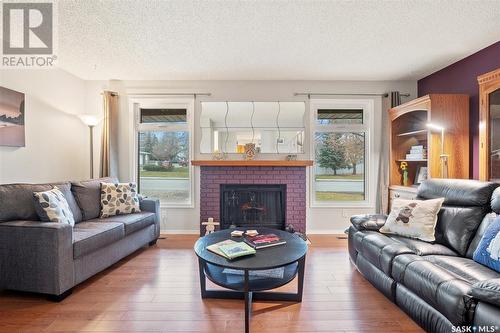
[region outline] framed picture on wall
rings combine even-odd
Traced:
[[[417,185],[418,185],[422,182],[428,178],[428,167],[418,166],[416,172],[414,184]]]
[[[0,87],[0,146],[23,147],[25,146],[25,94],[4,87]]]

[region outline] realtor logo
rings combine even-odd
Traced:
[[[56,57],[53,55],[54,51],[54,12],[53,3],[49,2],[43,3],[39,2],[35,3],[27,3],[17,2],[15,3],[3,3],[3,21],[2,25],[3,31],[3,56],[2,63],[3,67],[51,67]]]

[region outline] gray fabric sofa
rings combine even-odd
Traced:
[[[12,184],[0,185],[0,289],[4,289],[47,294],[51,299],[60,300],[69,295],[74,286],[115,263],[143,246],[155,244],[160,232],[159,200],[141,199],[140,204],[141,212],[104,218],[99,218],[100,208],[100,182],[115,182],[112,177],[78,182],[65,182],[49,184]],[[75,218],[75,227],[66,224],[39,221],[33,202],[33,192],[52,189],[56,185],[64,194]]]
[[[428,332],[459,332],[471,331],[475,325],[478,332],[493,332],[495,327],[500,327],[500,274],[495,271],[472,260],[473,254],[486,230],[493,219],[484,217],[493,211],[500,215],[500,184],[470,180],[446,179],[434,179],[423,182],[418,189],[418,198],[423,200],[444,197],[445,201],[439,214],[436,229],[436,242],[430,243],[398,236],[383,234],[378,231],[384,223],[385,216],[375,216],[379,222],[366,215],[352,216],[351,221],[352,225],[349,230],[348,243],[350,258],[357,268],[372,284],[410,316],[423,328]]]

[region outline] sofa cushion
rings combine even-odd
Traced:
[[[438,256],[425,256],[424,259],[448,271],[471,284],[477,283],[477,282],[495,278],[500,276],[500,274],[468,258],[460,257]]]
[[[38,215],[37,215],[33,201],[33,192],[40,192],[49,190],[53,188],[53,185],[49,184],[5,184],[0,186],[0,222],[15,220],[27,220],[38,221],[39,219]]]
[[[438,221],[436,228],[436,242],[451,248],[457,252],[462,256],[465,256],[468,248],[475,234],[485,215],[488,213],[487,208],[483,207],[469,207],[447,206],[443,206],[439,214]]]
[[[451,322],[456,325],[461,325],[470,321],[473,308],[473,303],[472,298],[469,294],[471,289],[471,284],[453,273],[439,266],[423,257],[409,254],[404,254],[396,257],[393,263],[393,278],[418,296],[445,316]]]
[[[76,224],[82,221],[82,215],[80,207],[79,207],[71,190],[71,184],[70,182],[67,182],[63,183],[57,183],[55,184],[63,194],[70,208],[74,218]]]
[[[457,256],[457,253],[445,246],[440,244],[434,243],[430,243],[414,239],[407,238],[400,236],[395,235],[391,235],[390,238],[399,242],[405,245],[410,249],[416,254],[420,256],[435,255]]]
[[[493,326],[500,327],[500,307],[491,305],[485,302],[479,302],[475,309],[474,320],[473,324],[477,327],[480,326],[486,327],[489,326]]]
[[[125,229],[123,223],[113,222],[92,222],[86,221],[75,225],[73,232],[73,257],[76,259],[115,242],[121,239],[125,236]]]
[[[500,307],[500,273],[497,278],[492,279],[475,283],[472,287],[471,294],[474,298]]]
[[[142,229],[146,227],[155,223],[155,213],[149,212],[141,212],[137,213],[123,215],[119,215],[106,218],[94,219],[87,222],[109,222],[120,223],[124,224],[125,231],[125,235],[129,235],[134,232]]]
[[[389,275],[391,274],[392,264],[393,259],[398,255],[406,253],[414,253],[413,251],[403,244],[392,239],[378,232],[370,231],[358,231],[353,236],[354,247],[358,253],[362,255],[366,260],[379,269]]]
[[[98,218],[101,210],[100,204],[101,196],[100,197],[101,182],[116,182],[117,180],[113,178],[106,177],[106,178],[87,180],[86,181],[72,182],[72,186],[71,189],[73,193],[77,203],[81,210],[82,216],[82,220],[88,220]]]
[[[417,194],[418,198],[425,199],[432,199],[442,197],[446,198],[439,216],[436,228],[436,242],[451,248],[456,251],[462,256],[465,256],[470,243],[484,216],[490,212],[491,195],[500,184],[473,180],[453,179],[433,179],[424,181],[419,187]]]
[[[490,206],[490,202],[493,191],[500,185],[496,183],[473,180],[455,179],[436,179],[423,181],[420,185],[417,194],[419,198],[426,199],[431,199],[445,197],[444,205],[461,206]]]

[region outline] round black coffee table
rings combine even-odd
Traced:
[[[236,241],[243,241],[242,237],[231,237],[231,233],[234,229],[218,231],[200,238],[195,244],[194,249],[199,259],[199,267],[201,294],[201,298],[245,299],[245,332],[249,332],[249,322],[252,300],[264,300],[301,302],[303,290],[304,273],[307,244],[298,236],[281,230],[262,228],[256,230],[261,234],[274,233],[282,239],[286,240],[286,244],[268,248],[258,249],[255,255],[229,260],[206,249],[210,245],[229,239]],[[293,280],[298,275],[298,287],[296,293],[275,292],[265,291],[283,286]],[[216,284],[230,290],[206,290],[206,278]]]

